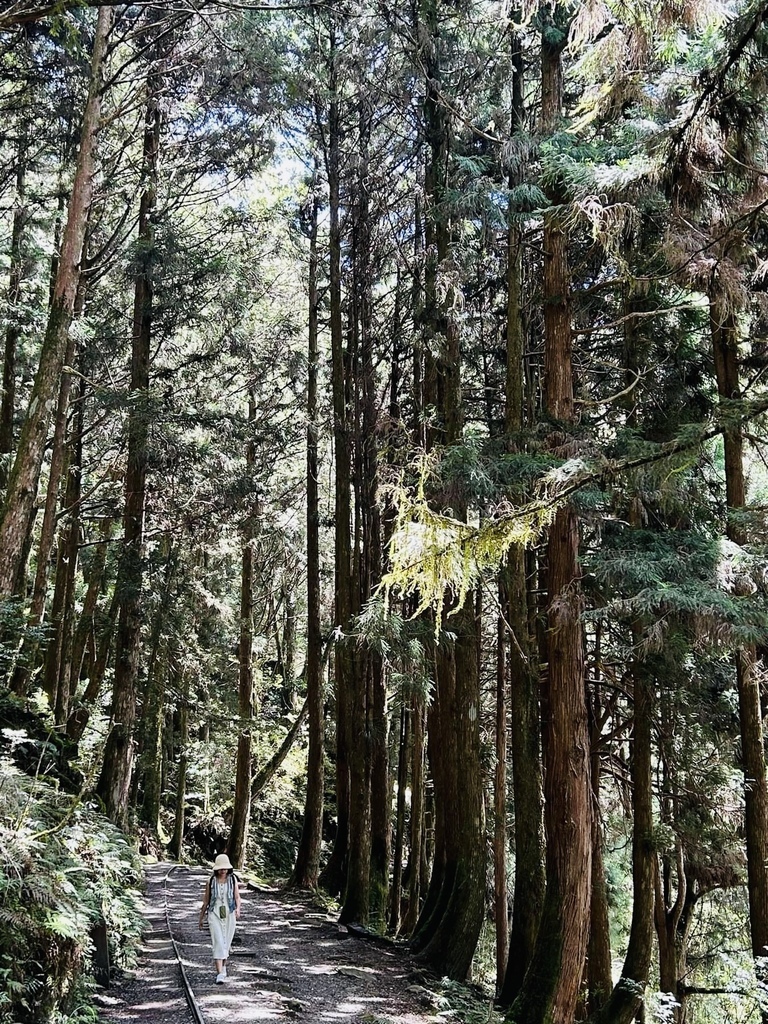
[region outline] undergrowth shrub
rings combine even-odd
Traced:
[[[139,887],[141,876],[140,864],[122,834],[101,815],[46,782],[23,775],[8,759],[0,759],[0,1024],[63,1024],[96,1020],[87,995],[94,985],[91,978],[91,929],[100,919],[107,922],[113,966],[126,966],[132,959],[141,928]]]

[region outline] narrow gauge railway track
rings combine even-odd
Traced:
[[[141,962],[135,975],[114,991],[100,1018],[103,1024],[250,1024],[255,1020],[280,1024],[363,1024],[374,1018],[382,1024],[432,1024],[431,1010],[425,1010],[419,994],[408,990],[412,978],[409,958],[402,952],[353,939],[346,929],[339,928],[334,916],[305,895],[240,885],[244,904],[231,953],[229,976],[224,985],[216,985],[208,931],[198,929],[199,911],[208,870],[204,867],[157,863],[146,866],[146,930]]]
[[[163,882],[164,913],[169,937],[179,970],[182,988],[195,1024],[207,1024],[189,979],[172,926],[168,901],[168,878],[180,865],[172,865],[165,874]]]
[[[293,958],[285,955],[293,941],[293,935],[285,936],[284,931],[291,928],[281,896],[267,897],[260,901],[260,914],[254,915],[258,895],[241,879],[240,885],[244,915],[238,923],[228,964],[229,974],[223,985],[216,985],[209,932],[206,924],[200,931],[198,921],[204,887],[211,870],[203,866],[160,864],[151,869],[158,928],[162,930],[165,943],[164,960],[169,982],[173,984],[179,1005],[186,1003],[184,1016],[188,1024],[236,1024],[256,1019],[288,1020],[292,1007],[300,1004],[292,995]],[[259,948],[258,936],[264,926],[269,930],[270,945],[266,950]],[[293,911],[303,916],[305,909],[300,903]],[[277,956],[279,963],[273,963],[271,956]]]

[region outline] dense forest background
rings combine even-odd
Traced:
[[[339,899],[341,921],[399,937],[438,976],[484,983],[516,1024],[735,1023],[768,1019],[768,801],[763,721],[768,705],[768,461],[768,5],[750,0],[415,1],[107,3],[14,1],[0,4],[0,486],[4,495],[0,524],[0,1022],[90,1020],[89,933],[106,919],[116,965],[128,960],[138,929],[139,853],[203,860],[226,848],[237,866]]]

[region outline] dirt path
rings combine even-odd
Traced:
[[[261,892],[243,888],[243,912],[228,963],[228,979],[224,985],[216,985],[207,931],[198,931],[198,915],[206,874],[203,869],[178,868],[171,873],[167,885],[172,930],[182,953],[186,971],[206,1024],[253,1021],[346,1022],[350,1024],[427,1024],[436,1020],[434,1010],[424,1008],[425,990],[420,988],[407,954],[398,948],[373,944],[352,937],[301,893]],[[163,891],[168,865],[158,864],[147,869],[146,914],[148,925],[136,976],[110,989],[101,1000],[100,1019],[105,1024],[194,1024],[181,989],[180,974],[166,925]]]

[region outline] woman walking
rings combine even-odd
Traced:
[[[236,925],[236,919],[240,917],[241,905],[238,882],[228,856],[221,853],[216,859],[213,866],[213,873],[207,882],[199,919],[199,929],[203,930],[203,920],[207,914],[216,971],[216,984],[223,984],[227,976],[226,964]]]

